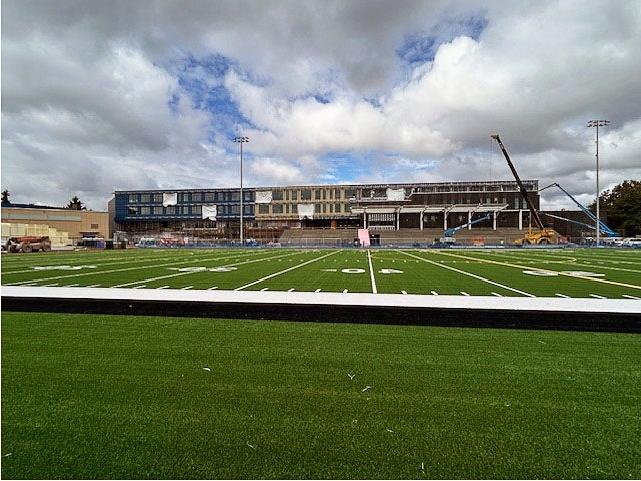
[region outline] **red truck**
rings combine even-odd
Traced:
[[[7,240],[6,247],[6,251],[13,253],[22,252],[27,253],[40,251],[47,252],[51,251],[51,239],[47,236],[40,237],[36,236],[22,236],[20,237],[11,237]]]

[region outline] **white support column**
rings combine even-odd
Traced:
[[[400,209],[396,211],[396,230],[400,230]]]
[[[494,211],[493,216],[493,230],[497,230],[497,218],[498,212],[496,211]]]
[[[519,220],[519,230],[522,230],[523,228],[523,212],[520,208],[519,211],[519,216],[518,214]]]
[[[472,211],[470,210],[468,210],[468,230],[471,230],[472,228],[471,221],[472,223]]]
[[[421,231],[424,230],[424,211],[422,211],[419,213],[420,217],[420,229]]]
[[[444,230],[447,230],[447,217],[448,213],[447,210],[444,210]]]
[[[365,209],[363,212],[363,228],[366,229],[367,229],[367,213]]]

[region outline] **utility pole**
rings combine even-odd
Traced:
[[[240,144],[240,243],[244,248],[243,213],[244,209],[243,196],[243,143],[249,142],[249,138],[245,136],[235,137],[233,141]]]
[[[600,196],[599,173],[599,127],[604,127],[610,124],[610,120],[590,120],[587,125],[589,128],[595,127],[596,129],[596,198],[596,216],[597,220],[596,225],[596,246],[599,247],[600,243]]]

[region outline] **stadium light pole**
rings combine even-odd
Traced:
[[[241,246],[245,247],[244,246],[243,218],[243,212],[244,208],[243,201],[243,143],[249,142],[249,138],[245,136],[235,137],[233,142],[239,143],[240,147],[240,238]]]
[[[600,196],[599,173],[599,127],[604,127],[610,124],[610,120],[590,120],[587,125],[587,127],[592,128],[596,128],[596,141],[595,139],[596,147],[596,216],[597,220],[596,225],[596,246],[599,247],[600,243]]]

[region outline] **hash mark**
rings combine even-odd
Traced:
[[[158,289],[166,289],[170,287],[168,286],[162,286],[160,287],[156,288]]]
[[[405,290],[401,290],[401,292],[403,295],[407,295],[407,292]]]
[[[193,286],[188,286],[181,288],[181,290],[188,290],[193,289]]]
[[[641,299],[641,298],[635,296],[629,295],[624,294],[623,297],[630,299],[638,300]]]
[[[321,291],[320,287],[318,290],[317,288],[314,292],[316,293],[321,292]]]
[[[497,297],[504,297],[500,294],[495,292],[491,292],[491,294]]]
[[[469,296],[469,293],[462,291],[461,290],[461,294],[464,296]]]
[[[348,293],[348,289],[344,289],[343,292],[344,293]]]
[[[563,294],[557,293],[555,295],[562,298],[569,298],[571,297]]]
[[[436,291],[431,291],[431,294],[436,296],[439,295]]]
[[[260,289],[261,292],[266,291],[269,289],[267,288],[264,288]]]
[[[290,290],[289,288],[287,292],[292,292],[296,289],[293,288],[290,288]]]
[[[133,287],[133,289],[142,289],[146,287],[145,285],[141,285]]]
[[[594,294],[589,294],[589,296],[594,298],[601,299],[606,299],[606,297]]]
[[[218,289],[218,286],[213,286],[213,287],[206,289],[209,290],[214,290]]]

